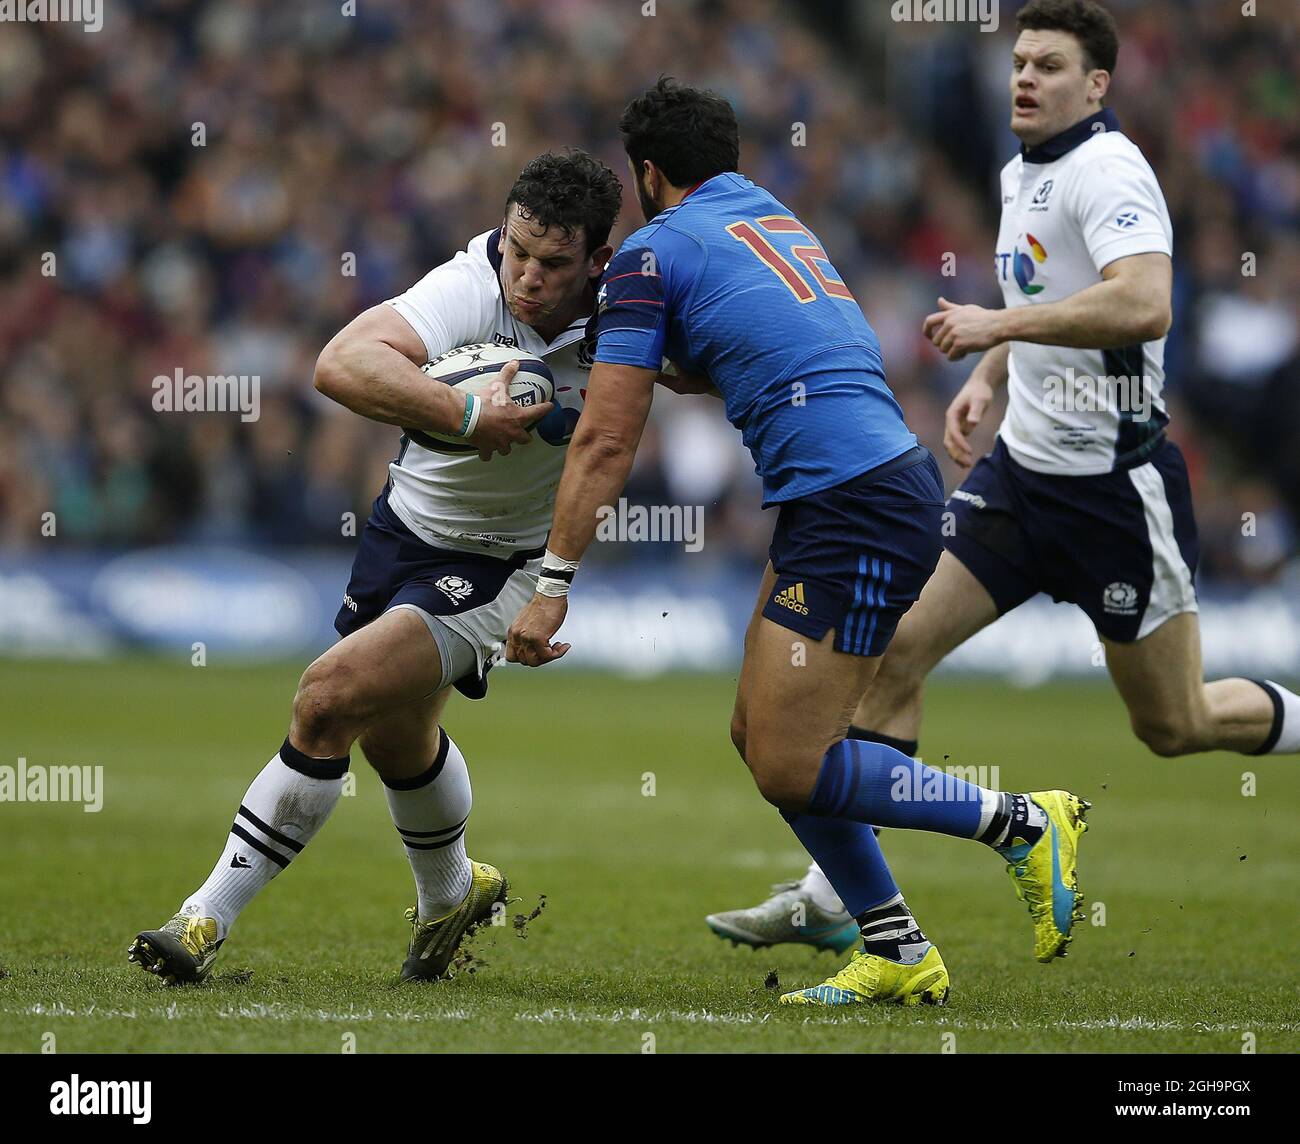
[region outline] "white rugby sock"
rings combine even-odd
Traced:
[[[318,831],[338,801],[350,758],[314,759],[293,748],[286,737],[285,744],[256,777],[243,798],[219,860],[203,885],[183,902],[182,912],[215,918],[219,926],[218,938],[224,938],[240,913],[253,897],[289,864]]]
[[[383,780],[390,813],[404,845],[416,881],[419,919],[429,921],[444,917],[464,901],[471,884],[471,867],[466,854],[464,835],[472,804],[472,793],[466,762],[462,753],[443,729],[439,756],[424,774],[405,780]]]
[[[844,912],[843,903],[825,875],[816,862],[812,862],[801,883],[802,887],[820,909],[832,913]]]
[[[1268,694],[1274,705],[1274,720],[1268,737],[1260,748],[1250,753],[1255,755],[1300,753],[1300,696],[1270,680],[1256,680]]]

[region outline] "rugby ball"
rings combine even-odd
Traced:
[[[544,361],[516,348],[487,343],[480,343],[459,347],[440,355],[421,367],[424,374],[455,389],[490,400],[489,393],[502,368],[510,361],[518,361],[519,367],[509,386],[507,397],[517,406],[528,407],[551,401],[554,395],[554,377]],[[478,447],[461,437],[407,428],[403,431],[417,443],[441,452],[476,452]]]

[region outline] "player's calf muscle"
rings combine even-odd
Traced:
[[[360,734],[360,745],[373,769],[384,779],[401,779],[412,778],[427,771],[438,752],[439,740],[438,725],[436,718],[419,727],[389,728],[382,718]]]
[[[1155,754],[1161,757],[1172,758],[1213,750],[1225,750],[1249,753],[1259,747],[1268,735],[1272,720],[1272,705],[1263,689],[1251,680],[1235,678],[1215,681],[1204,685],[1198,699],[1177,710],[1136,709],[1131,712],[1131,725],[1135,735]]]
[[[910,739],[918,737],[922,712],[924,687],[927,671],[912,660],[901,657],[893,661],[894,648],[892,644],[881,661],[881,668],[859,702],[852,721],[854,725],[892,736]]]
[[[431,734],[398,739],[373,735],[369,729],[360,735],[360,745],[373,769],[383,778],[396,779],[412,777],[427,770],[437,753],[436,723]]]

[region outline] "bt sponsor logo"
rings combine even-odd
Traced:
[[[998,252],[995,256],[995,267],[1002,281],[1006,281],[1009,273],[1013,275],[1017,284],[1025,295],[1033,296],[1042,292],[1045,287],[1034,281],[1038,267],[1046,263],[1048,256],[1046,249],[1032,234],[1025,232],[1018,237],[1013,252]]]

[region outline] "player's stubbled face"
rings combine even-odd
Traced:
[[[587,254],[585,233],[580,229],[568,236],[560,226],[545,227],[520,217],[518,204],[511,204],[503,229],[500,246],[502,256],[502,287],[509,309],[516,320],[538,329],[540,334],[564,329],[584,305],[593,261]]]
[[[648,224],[660,212],[661,208],[647,189],[643,181],[644,171],[639,171],[629,158],[628,163],[636,190],[639,204],[644,218]]]
[[[1089,72],[1085,66],[1082,46],[1076,38],[1064,32],[1029,30],[1021,33],[1014,46],[1010,84],[1011,106],[1011,129],[1024,144],[1033,146],[1052,138],[1097,109],[1088,103],[1089,93],[1097,90],[1099,72]]]

